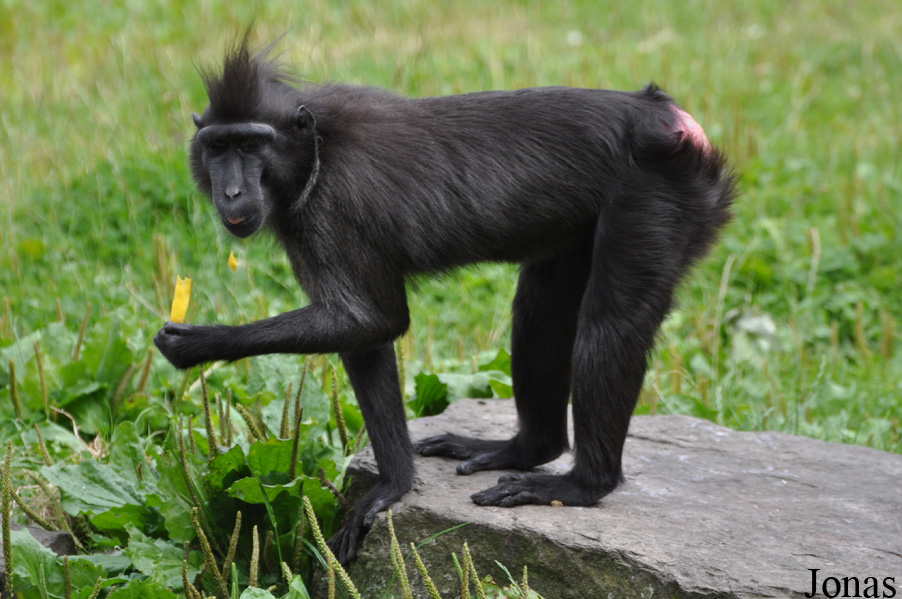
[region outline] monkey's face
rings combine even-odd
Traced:
[[[256,123],[240,123],[242,124],[212,125],[201,128],[196,136],[192,150],[195,176],[202,190],[209,194],[227,231],[238,237],[247,237],[257,232],[266,222],[271,206],[266,187],[262,181],[271,154],[275,131],[269,125]]]

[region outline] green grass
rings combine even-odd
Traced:
[[[167,310],[174,273],[195,278],[195,322],[239,322],[290,309],[302,301],[284,259],[271,242],[238,243],[219,231],[204,200],[192,189],[185,162],[191,112],[206,105],[196,65],[215,62],[226,41],[255,16],[260,41],[286,34],[277,50],[310,81],[333,79],[384,86],[416,96],[549,84],[635,89],[654,79],[696,116],[714,142],[729,153],[743,177],[735,219],[723,241],[682,290],[680,311],[667,323],[663,348],[654,359],[643,411],[691,411],[744,429],[774,428],[899,451],[899,331],[902,161],[902,111],[891,90],[902,88],[898,35],[902,11],[894,2],[811,2],[687,3],[508,2],[504,3],[407,1],[387,4],[317,0],[304,5],[202,6],[192,10],[167,1],[106,9],[90,2],[7,2],[0,47],[8,67],[0,71],[2,101],[0,290],[9,300],[14,330],[23,335],[56,318],[56,297],[70,321],[78,321],[89,301],[102,312],[125,306],[151,333]],[[413,327],[407,355],[442,370],[508,343],[509,307],[516,276],[513,266],[490,265],[424,283],[412,295]],[[736,349],[735,312],[767,316],[776,326],[776,337],[753,355]],[[233,248],[247,267],[236,276],[224,267]]]
[[[551,84],[636,89],[654,79],[702,123],[712,141],[728,153],[742,176],[734,223],[681,290],[679,307],[664,326],[638,412],[695,414],[743,430],[778,430],[902,453],[902,287],[902,108],[897,96],[902,86],[902,8],[893,0],[850,3],[815,0],[734,2],[430,2],[423,0],[184,4],[170,0],[113,3],[4,0],[0,22],[0,295],[0,417],[12,423],[8,358],[16,358],[26,413],[40,406],[35,357],[12,343],[38,330],[52,367],[46,375],[54,400],[66,401],[69,383],[96,379],[103,388],[79,417],[108,440],[117,422],[147,410],[165,424],[170,394],[182,377],[156,356],[145,402],[116,411],[96,406],[111,399],[130,362],[139,366],[168,309],[176,273],[195,279],[190,322],[243,323],[297,307],[303,300],[285,259],[271,241],[240,242],[225,236],[190,181],[185,158],[192,113],[206,106],[197,66],[216,62],[225,43],[254,18],[261,43],[284,35],[277,52],[310,81],[338,80],[383,86],[414,96]],[[419,369],[465,372],[509,343],[509,307],[516,281],[516,267],[486,264],[422,283],[411,291],[412,331],[404,342],[409,382]],[[251,360],[220,379],[251,396],[262,391],[278,397],[285,383],[260,380],[277,369]],[[86,343],[94,370],[65,368],[82,318],[92,305]],[[2,436],[34,449],[34,440],[9,423]],[[230,250],[238,254],[243,266],[234,274],[225,264]],[[60,309],[65,319],[64,332],[48,327]],[[113,367],[104,359],[113,346],[123,358]]]

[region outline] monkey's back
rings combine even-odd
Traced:
[[[405,262],[406,272],[420,272],[480,261],[524,261],[558,253],[589,240],[604,209],[622,197],[624,181],[647,181],[660,175],[645,168],[643,157],[650,148],[658,148],[655,160],[677,150],[680,138],[673,133],[678,120],[671,99],[653,87],[634,92],[552,87],[410,99],[377,89],[340,85],[330,85],[301,91],[304,102],[314,112],[321,135],[321,171],[315,194],[339,205],[345,224],[363,239],[391,240],[393,260]]]

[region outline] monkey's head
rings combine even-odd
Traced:
[[[248,33],[226,54],[223,71],[202,71],[210,103],[203,116],[193,114],[197,131],[190,149],[192,174],[200,190],[210,197],[226,230],[237,237],[247,237],[257,232],[277,210],[289,209],[303,198],[305,190],[314,183],[318,153],[316,123],[312,113],[299,102],[299,90],[291,85],[295,80],[280,70],[279,65],[265,59],[266,50],[254,56],[248,48]]]
[[[192,171],[199,188],[211,198],[227,231],[238,237],[247,237],[257,232],[266,222],[274,207],[292,199],[280,197],[298,187],[297,176],[301,171],[309,174],[310,169],[297,164],[296,160],[308,153],[308,163],[311,153],[296,147],[308,129],[313,136],[314,120],[307,108],[301,105],[295,111],[291,125],[276,127],[265,122],[251,122],[206,124],[204,118],[194,113],[194,122],[199,129],[192,143]]]

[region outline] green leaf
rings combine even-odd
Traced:
[[[63,507],[69,514],[98,514],[115,507],[121,507],[129,504],[137,506],[144,506],[144,497],[130,480],[125,479],[108,465],[92,460],[87,460],[76,464],[66,464],[60,463],[53,466],[42,466],[41,473],[48,481],[61,489]]]
[[[227,493],[234,498],[253,504],[261,504],[265,503],[264,494],[265,491],[266,500],[273,501],[283,492],[287,491],[292,496],[299,497],[301,488],[303,487],[303,479],[308,477],[301,476],[286,484],[269,484],[263,483],[261,489],[261,484],[255,477],[247,477],[239,480],[234,483],[227,489]]]
[[[87,555],[81,555],[69,556],[70,567],[75,560],[83,560],[89,563],[106,570],[107,576],[119,575],[132,567],[131,561],[123,555],[119,554],[115,554],[111,555],[102,553]]]
[[[109,595],[106,599],[179,599],[179,596],[158,583],[150,580],[133,580],[126,586],[118,589]]]
[[[323,533],[328,538],[337,529],[340,522],[339,516],[340,512],[338,501],[331,491],[321,485],[318,477],[304,477],[302,494],[309,498],[315,512],[322,522]],[[328,480],[335,481],[339,478],[339,469],[331,459],[322,459],[317,466],[317,470],[322,468]]]
[[[51,322],[41,329],[41,350],[45,363],[45,370],[49,370],[54,364],[64,364],[69,362],[73,353],[77,335],[74,331],[70,331],[66,326],[64,322],[55,321]]]
[[[66,448],[72,452],[78,452],[84,448],[84,443],[72,433],[71,427],[64,427],[51,421],[42,421],[39,425],[41,432],[46,444],[50,447],[55,443]]]
[[[113,431],[113,437],[110,443],[110,467],[123,478],[128,480],[137,487],[153,485],[156,477],[144,458],[144,447],[134,423],[126,421],[119,424]],[[139,478],[138,474],[139,467],[142,473]]]
[[[498,353],[494,359],[487,363],[479,365],[478,370],[483,372],[492,371],[499,371],[509,376],[511,375],[511,355],[503,348],[498,351]]]
[[[38,542],[25,530],[12,530],[10,534],[15,559],[13,565],[17,590],[34,590],[36,581],[40,580],[40,571],[42,566],[49,596],[62,599],[65,595],[65,569],[61,558]],[[107,573],[102,567],[85,560],[75,560],[70,561],[70,572],[73,588],[93,587],[98,577],[106,577]]]
[[[415,376],[415,396],[407,402],[417,417],[439,414],[449,406],[448,385],[435,374],[427,374],[421,372]]]
[[[489,372],[478,372],[473,374],[442,373],[438,375],[443,382],[448,385],[448,398],[451,403],[463,398],[490,398],[494,395],[489,383],[492,377]]]
[[[275,437],[271,437],[265,441],[254,442],[249,449],[246,460],[251,471],[263,477],[273,472],[284,473],[288,472],[290,468],[293,448],[293,443],[291,439],[279,439]]]
[[[129,558],[136,569],[147,576],[150,581],[158,583],[163,586],[178,590],[182,588],[182,563],[184,559],[184,551],[180,544],[160,539],[154,539],[145,535],[134,526],[128,525],[126,529],[129,535],[128,545],[123,552]],[[191,581],[203,570],[203,557],[199,552],[194,551],[189,554],[188,565],[188,577]]]
[[[289,592],[283,599],[310,599],[310,595],[302,579],[299,575],[292,579],[289,585]]]
[[[90,396],[105,387],[96,381],[90,380],[84,380],[79,377],[87,375],[85,368],[78,362],[63,368],[63,375],[65,387],[65,394],[55,399],[55,404],[59,407],[65,408],[70,404],[83,397]],[[76,379],[72,384],[66,384],[65,381],[68,377]]]
[[[242,592],[239,599],[276,599],[271,593],[266,590],[254,587],[249,587]]]
[[[493,379],[489,381],[489,384],[496,396],[503,399],[507,399],[513,397],[513,389],[512,384],[507,384],[497,380]]]
[[[16,375],[17,383],[21,385],[25,380],[28,371],[27,364],[34,358],[34,342],[40,338],[40,334],[35,332],[6,347],[0,348],[0,371],[8,377],[9,371],[9,361],[14,360],[16,367]]]
[[[118,531],[123,531],[130,526],[135,526],[141,529],[146,528],[147,521],[153,518],[152,512],[147,507],[136,505],[128,504],[120,507],[113,507],[92,517],[91,522],[98,530],[111,532]]]
[[[247,465],[245,454],[240,446],[235,445],[224,454],[217,456],[210,464],[208,472],[204,474],[204,478],[212,492],[217,492],[230,485],[238,478],[248,476],[250,472]]]
[[[158,508],[164,518],[164,524],[171,540],[182,542],[193,540],[196,535],[190,516],[191,510],[194,505],[186,484],[184,475],[178,462],[179,458],[173,450],[159,456],[156,469],[160,477],[157,486],[157,492],[148,496],[147,505]],[[189,454],[189,469],[194,472],[193,458]],[[194,485],[199,491],[203,491],[203,485]],[[205,502],[207,497],[201,497],[200,501]]]

